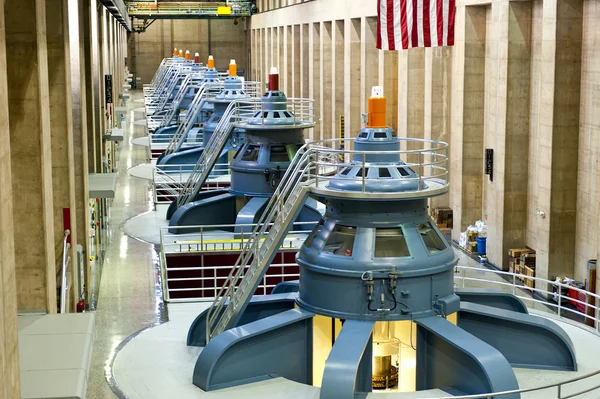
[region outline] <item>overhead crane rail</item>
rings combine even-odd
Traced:
[[[253,2],[245,1],[230,0],[222,2],[156,2],[132,2],[128,3],[128,12],[131,17],[144,19],[145,18],[159,19],[178,18],[233,18],[248,17],[252,15],[253,11]]]

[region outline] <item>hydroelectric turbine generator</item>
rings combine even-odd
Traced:
[[[313,126],[312,107],[302,102],[289,102],[284,93],[279,90],[279,72],[274,68],[269,76],[269,87],[259,101],[232,98],[226,101],[230,104],[212,125],[207,127],[208,138],[201,156],[184,189],[184,195],[173,201],[167,212],[170,227],[169,231],[175,234],[195,231],[190,229],[176,229],[182,226],[215,225],[252,225],[260,218],[265,207],[295,155],[296,151],[304,145],[304,130]],[[223,157],[223,151],[242,128],[245,132],[244,139],[230,164],[231,176],[230,189],[220,190],[201,191],[202,185],[218,159]],[[297,222],[317,222],[321,218],[316,201],[312,200],[302,205],[297,216]],[[235,232],[242,232],[237,226]],[[309,109],[301,109],[302,105]],[[308,115],[300,115],[304,111]],[[290,105],[298,107],[293,109]]]
[[[280,377],[320,387],[320,397],[324,399],[365,397],[373,389],[396,391],[444,390],[450,394],[469,394],[493,397],[489,393],[519,389],[513,367],[558,370],[576,370],[577,365],[571,341],[565,332],[550,320],[530,315],[522,302],[513,295],[496,291],[459,289],[454,286],[455,254],[427,213],[427,199],[447,192],[447,145],[441,142],[413,139],[400,139],[385,123],[385,101],[380,88],[375,88],[369,102],[368,123],[354,140],[346,140],[344,147],[354,150],[336,150],[339,140],[308,144],[300,150],[265,210],[264,216],[211,308],[199,315],[188,332],[188,345],[205,346],[194,365],[193,384],[208,391]],[[276,288],[273,295],[253,296],[291,222],[309,194],[327,203],[326,214],[308,237],[297,256],[301,279],[294,287],[287,283],[287,294]],[[520,394],[512,393],[502,398],[519,399]],[[401,150],[403,141],[410,150]],[[334,174],[329,173],[333,164],[336,170]]]
[[[221,119],[224,115],[228,107],[233,101],[240,100],[249,99],[250,97],[244,89],[244,83],[241,78],[237,76],[237,66],[236,61],[232,59],[229,65],[229,73],[223,83],[223,87],[219,94],[214,97],[208,97],[201,110],[203,120],[210,114],[209,118],[204,124],[201,129],[203,133],[202,138],[202,145],[195,147],[182,149],[173,153],[159,157],[157,164],[161,167],[171,164],[174,165],[190,164],[190,170],[198,160],[200,156],[213,134]],[[228,164],[227,156],[229,151],[236,150],[243,143],[245,132],[243,129],[237,128],[232,133],[221,155],[217,161],[218,164]],[[210,75],[200,83],[208,85],[214,84],[220,86],[218,77],[212,77],[212,72],[210,69],[206,72]],[[212,175],[219,175],[226,174],[226,170],[217,170]],[[192,132],[196,131],[192,128]]]

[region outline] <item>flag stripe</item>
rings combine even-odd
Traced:
[[[407,6],[407,0],[400,0],[400,10],[401,28],[402,48],[407,50],[408,46],[408,29]]]
[[[454,31],[456,11],[456,0],[378,0],[377,19],[378,17],[376,45],[378,49],[389,50],[406,49],[416,47],[450,46],[454,44]]]
[[[448,28],[448,40],[447,45],[450,46],[454,45],[454,31],[455,21],[456,7],[455,0],[449,0],[449,14],[448,21],[449,21]]]
[[[394,29],[393,29],[395,22],[395,16],[393,12],[394,6],[394,0],[387,0],[387,22],[388,32],[387,30],[389,50],[395,50],[395,46]]]
[[[381,17],[381,7],[380,5],[377,9],[377,27],[376,48],[380,49],[382,48],[381,31],[381,22],[382,24]]]
[[[437,0],[437,7],[436,11],[437,19],[437,40],[438,46],[443,46],[443,31],[444,27],[443,16],[443,6],[442,4],[443,0]]]
[[[430,12],[429,8],[430,4],[428,0],[424,0],[423,5],[423,40],[424,38],[423,46],[426,47],[431,47],[430,24]]]

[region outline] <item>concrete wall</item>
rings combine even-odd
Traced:
[[[481,218],[487,221],[489,228],[488,248],[490,262],[507,267],[507,249],[526,245],[538,250],[538,275],[549,279],[561,274],[584,280],[587,260],[598,257],[600,237],[600,52],[597,47],[600,33],[595,25],[600,18],[600,3],[596,0],[540,0],[528,1],[490,0],[457,0],[455,46],[451,48],[383,52],[375,49],[376,21],[376,2],[322,0],[281,8],[296,2],[258,1],[258,8],[264,12],[251,17],[252,79],[264,80],[271,65],[280,66],[286,92],[290,95],[307,94],[315,100],[317,124],[310,137],[326,139],[337,136],[339,116],[344,115],[347,137],[353,137],[360,127],[359,113],[364,112],[371,85],[382,84],[388,99],[388,123],[403,137],[440,139],[450,143],[451,194],[431,202],[432,206],[452,205],[456,226],[452,233],[454,240],[470,224]],[[494,150],[494,180],[484,175],[484,151],[487,147]]]
[[[230,59],[236,59],[239,69],[248,70],[248,62],[249,50],[247,42],[246,22],[240,21],[238,25],[234,25],[233,20],[208,20],[191,19],[187,20],[156,20],[145,32],[130,34],[129,38],[130,60],[130,71],[142,79],[142,83],[149,83],[163,58],[171,56],[174,48],[189,50],[193,54],[198,51],[201,58],[201,62],[205,63],[209,55],[213,55],[217,69],[226,69]]]

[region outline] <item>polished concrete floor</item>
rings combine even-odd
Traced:
[[[93,349],[91,373],[88,383],[88,398],[97,399],[116,397],[107,381],[106,375],[110,375],[110,365],[116,349],[123,340],[140,330],[160,322],[166,320],[166,312],[160,296],[160,286],[157,279],[158,256],[153,246],[131,238],[123,232],[123,223],[129,218],[150,210],[152,204],[148,181],[132,177],[126,172],[129,167],[147,162],[147,150],[143,147],[135,146],[130,143],[131,138],[146,136],[145,127],[133,123],[134,119],[141,119],[145,116],[141,113],[130,111],[128,115],[126,138],[121,144],[118,167],[118,189],[110,211],[110,224],[96,310],[97,316],[96,321],[97,325],[96,336]],[[130,102],[129,109],[139,107],[138,103]]]

